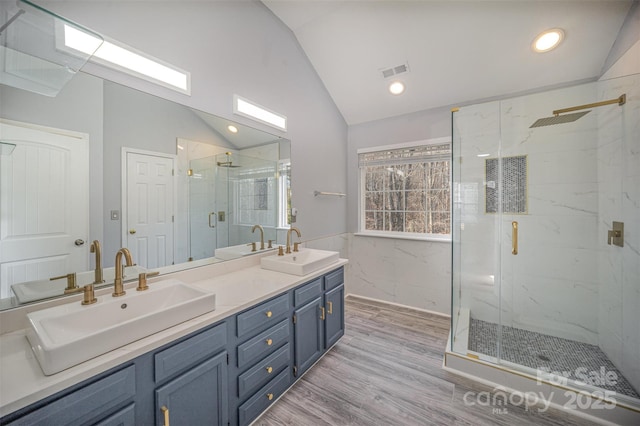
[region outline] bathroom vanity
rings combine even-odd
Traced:
[[[331,265],[304,276],[297,276],[261,269],[257,258],[238,261],[235,271],[229,272],[230,266],[213,265],[171,275],[200,288],[216,293],[216,310],[137,341],[50,376],[44,376],[21,329],[0,336],[2,384],[0,400],[2,411],[1,424],[16,425],[62,424],[67,425],[162,425],[166,424],[187,425],[199,424],[248,425],[275,401],[344,335],[344,260],[340,259]],[[207,271],[215,276],[207,278]]]

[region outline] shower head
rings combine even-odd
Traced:
[[[232,161],[228,161],[226,162],[217,162],[217,164],[219,167],[232,168],[238,168],[242,166],[232,164]]]
[[[573,122],[577,120],[591,111],[591,110],[587,111],[579,112],[569,114],[557,115],[550,117],[541,118],[534,122],[530,127],[531,128],[553,125],[565,123]]]
[[[237,165],[233,165],[233,161],[232,163],[231,158],[232,153],[230,152],[226,152],[225,154],[227,158],[227,161],[221,162],[217,162],[217,165],[220,167],[233,168],[238,168],[242,166]]]
[[[554,116],[539,119],[530,126],[530,128],[546,126],[565,123],[573,122],[590,112],[590,110],[576,113],[566,114],[566,113],[615,104],[621,106],[626,103],[626,94],[623,94],[617,98],[599,102],[577,106],[556,110],[553,111]]]

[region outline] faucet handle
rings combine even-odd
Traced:
[[[249,246],[253,249],[250,251],[255,252],[257,251],[256,245],[256,242],[253,242],[246,245]]]
[[[294,242],[294,245],[293,252],[299,252],[299,246],[300,242]]]
[[[278,256],[284,256],[284,253],[283,246],[279,246],[278,249]]]
[[[155,271],[151,272],[144,272],[139,274],[138,277],[138,285],[136,289],[138,291],[143,291],[148,289],[149,288],[147,284],[147,278],[159,275],[159,271]]]
[[[268,241],[268,247],[269,249],[273,248],[272,245],[272,243],[275,241],[270,239]]]
[[[97,298],[95,296],[94,289],[94,285],[92,284],[88,284],[83,287],[84,295],[83,300],[80,304],[85,305],[93,304],[97,302]]]
[[[65,289],[65,294],[76,292],[79,290],[79,289],[76,283],[76,272],[64,275],[50,278],[50,281],[61,279],[66,279],[67,281],[67,285]]]

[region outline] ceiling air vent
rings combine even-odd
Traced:
[[[407,63],[389,68],[382,69],[381,72],[384,79],[389,78],[394,76],[397,75],[405,73],[409,71],[409,68]]]

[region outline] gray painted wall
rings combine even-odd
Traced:
[[[124,245],[121,241],[121,220],[112,221],[108,213],[112,210],[122,211],[121,199],[122,147],[132,148],[166,154],[176,155],[176,137],[210,143],[225,147],[231,147],[229,143],[203,121],[200,117],[184,106],[110,82],[104,82],[104,241],[105,265],[111,266],[114,260],[112,254]]]
[[[292,141],[292,189],[294,204],[299,212],[297,224],[305,239],[346,232],[346,199],[321,199],[313,196],[313,190],[346,192],[346,160],[347,126],[290,30],[261,3],[253,1],[175,2],[109,2],[105,1],[75,2],[43,2],[44,6],[105,35],[191,72],[192,82],[192,96],[188,96],[91,64],[86,65],[85,70],[100,76],[189,106],[288,138]],[[233,114],[232,95],[237,94],[287,116],[289,128],[286,134]]]

